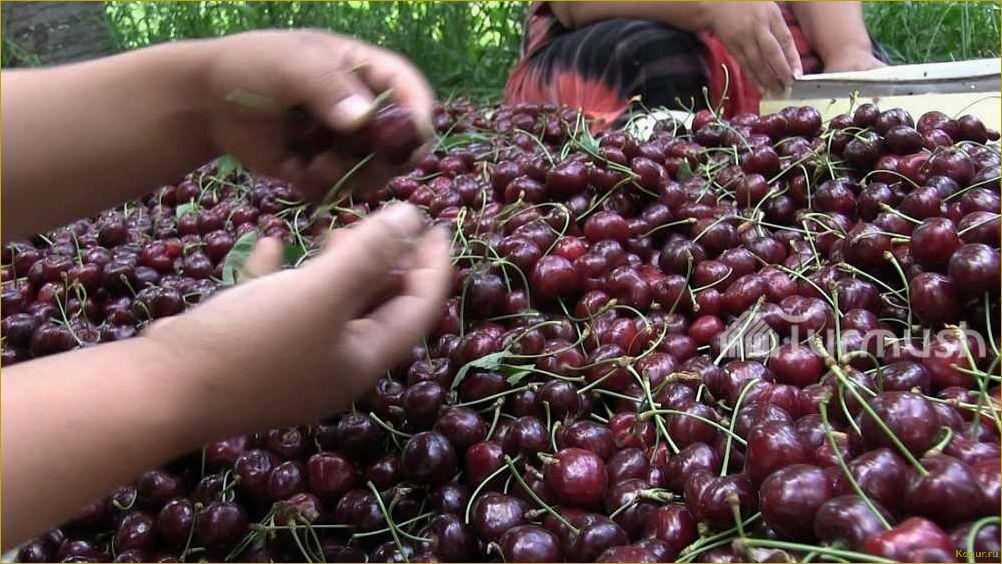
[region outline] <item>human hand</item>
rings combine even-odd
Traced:
[[[302,108],[318,124],[346,137],[358,132],[373,115],[374,101],[380,93],[389,92],[392,99],[411,112],[419,142],[426,142],[432,135],[431,117],[433,94],[425,79],[408,61],[396,54],[351,38],[323,32],[291,31],[263,31],[241,34],[201,43],[198,49],[203,63],[205,119],[211,141],[218,152],[233,154],[244,164],[262,174],[280,177],[293,183],[313,200],[320,200],[333,183],[358,164],[358,157],[337,146],[316,156],[302,154],[293,150],[290,141],[297,130],[288,110]],[[350,187],[379,187],[400,170],[375,158],[352,175]],[[414,152],[415,159],[423,155],[424,147]]]
[[[762,93],[779,92],[792,85],[793,79],[803,73],[799,54],[779,8],[774,2],[710,2],[710,29],[721,41],[756,86]]]
[[[886,66],[885,63],[874,57],[871,49],[854,48],[846,48],[823,58],[824,64],[824,73],[859,71],[869,70]]]
[[[254,429],[300,424],[340,412],[372,387],[378,377],[401,360],[441,314],[452,274],[447,237],[439,227],[426,232],[420,212],[408,204],[397,204],[345,229],[335,231],[325,251],[299,269],[276,272],[282,252],[282,244],[271,239],[262,240],[244,268],[258,277],[224,292],[180,316],[163,319],[151,327],[143,338],[176,358],[179,364],[170,372],[181,377],[177,385],[185,389],[185,412],[197,429],[192,431],[200,441]]]

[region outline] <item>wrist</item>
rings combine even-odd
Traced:
[[[830,61],[852,58],[861,55],[872,56],[872,44],[868,38],[865,38],[843,43],[830,47],[823,47],[819,46],[816,50],[819,58],[827,65]]]

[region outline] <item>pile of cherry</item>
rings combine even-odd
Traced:
[[[438,146],[416,169],[368,195],[340,194],[322,208],[304,203],[293,188],[219,161],[141,200],[3,248],[3,365],[137,334],[149,320],[176,314],[220,288],[250,232],[282,237],[297,263],[314,252],[320,230],[349,225],[391,199],[408,200],[453,229],[455,284],[443,316],[407,361],[389,372],[351,411],[314,424],[228,438],[143,475],[20,549],[20,561],[501,561],[516,562],[829,561],[997,561],[1000,541],[999,293],[1000,159],[997,136],[973,116],[922,115],[865,104],[826,123],[810,107],[723,120],[701,110],[688,128],[669,119],[657,122],[646,139],[615,130],[594,137],[576,110],[537,105],[484,108],[458,102],[435,111]]]

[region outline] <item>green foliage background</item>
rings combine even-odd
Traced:
[[[489,98],[498,95],[518,54],[526,3],[504,1],[443,2],[107,2],[107,15],[120,49],[133,49],[165,41],[225,35],[253,29],[313,27],[347,33],[404,53],[419,66],[442,96],[460,94],[476,98]],[[965,1],[937,2],[868,2],[865,6],[866,20],[874,36],[886,47],[898,63],[930,62],[1000,56],[1000,1]],[[4,44],[4,63],[12,47]]]

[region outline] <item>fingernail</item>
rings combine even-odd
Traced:
[[[378,214],[381,220],[400,237],[408,239],[414,238],[423,231],[424,225],[422,218],[416,207],[410,204],[402,203],[398,203],[390,206]]]
[[[358,94],[351,94],[336,104],[331,111],[331,117],[335,124],[344,129],[355,129],[363,124],[372,110],[372,101]]]

